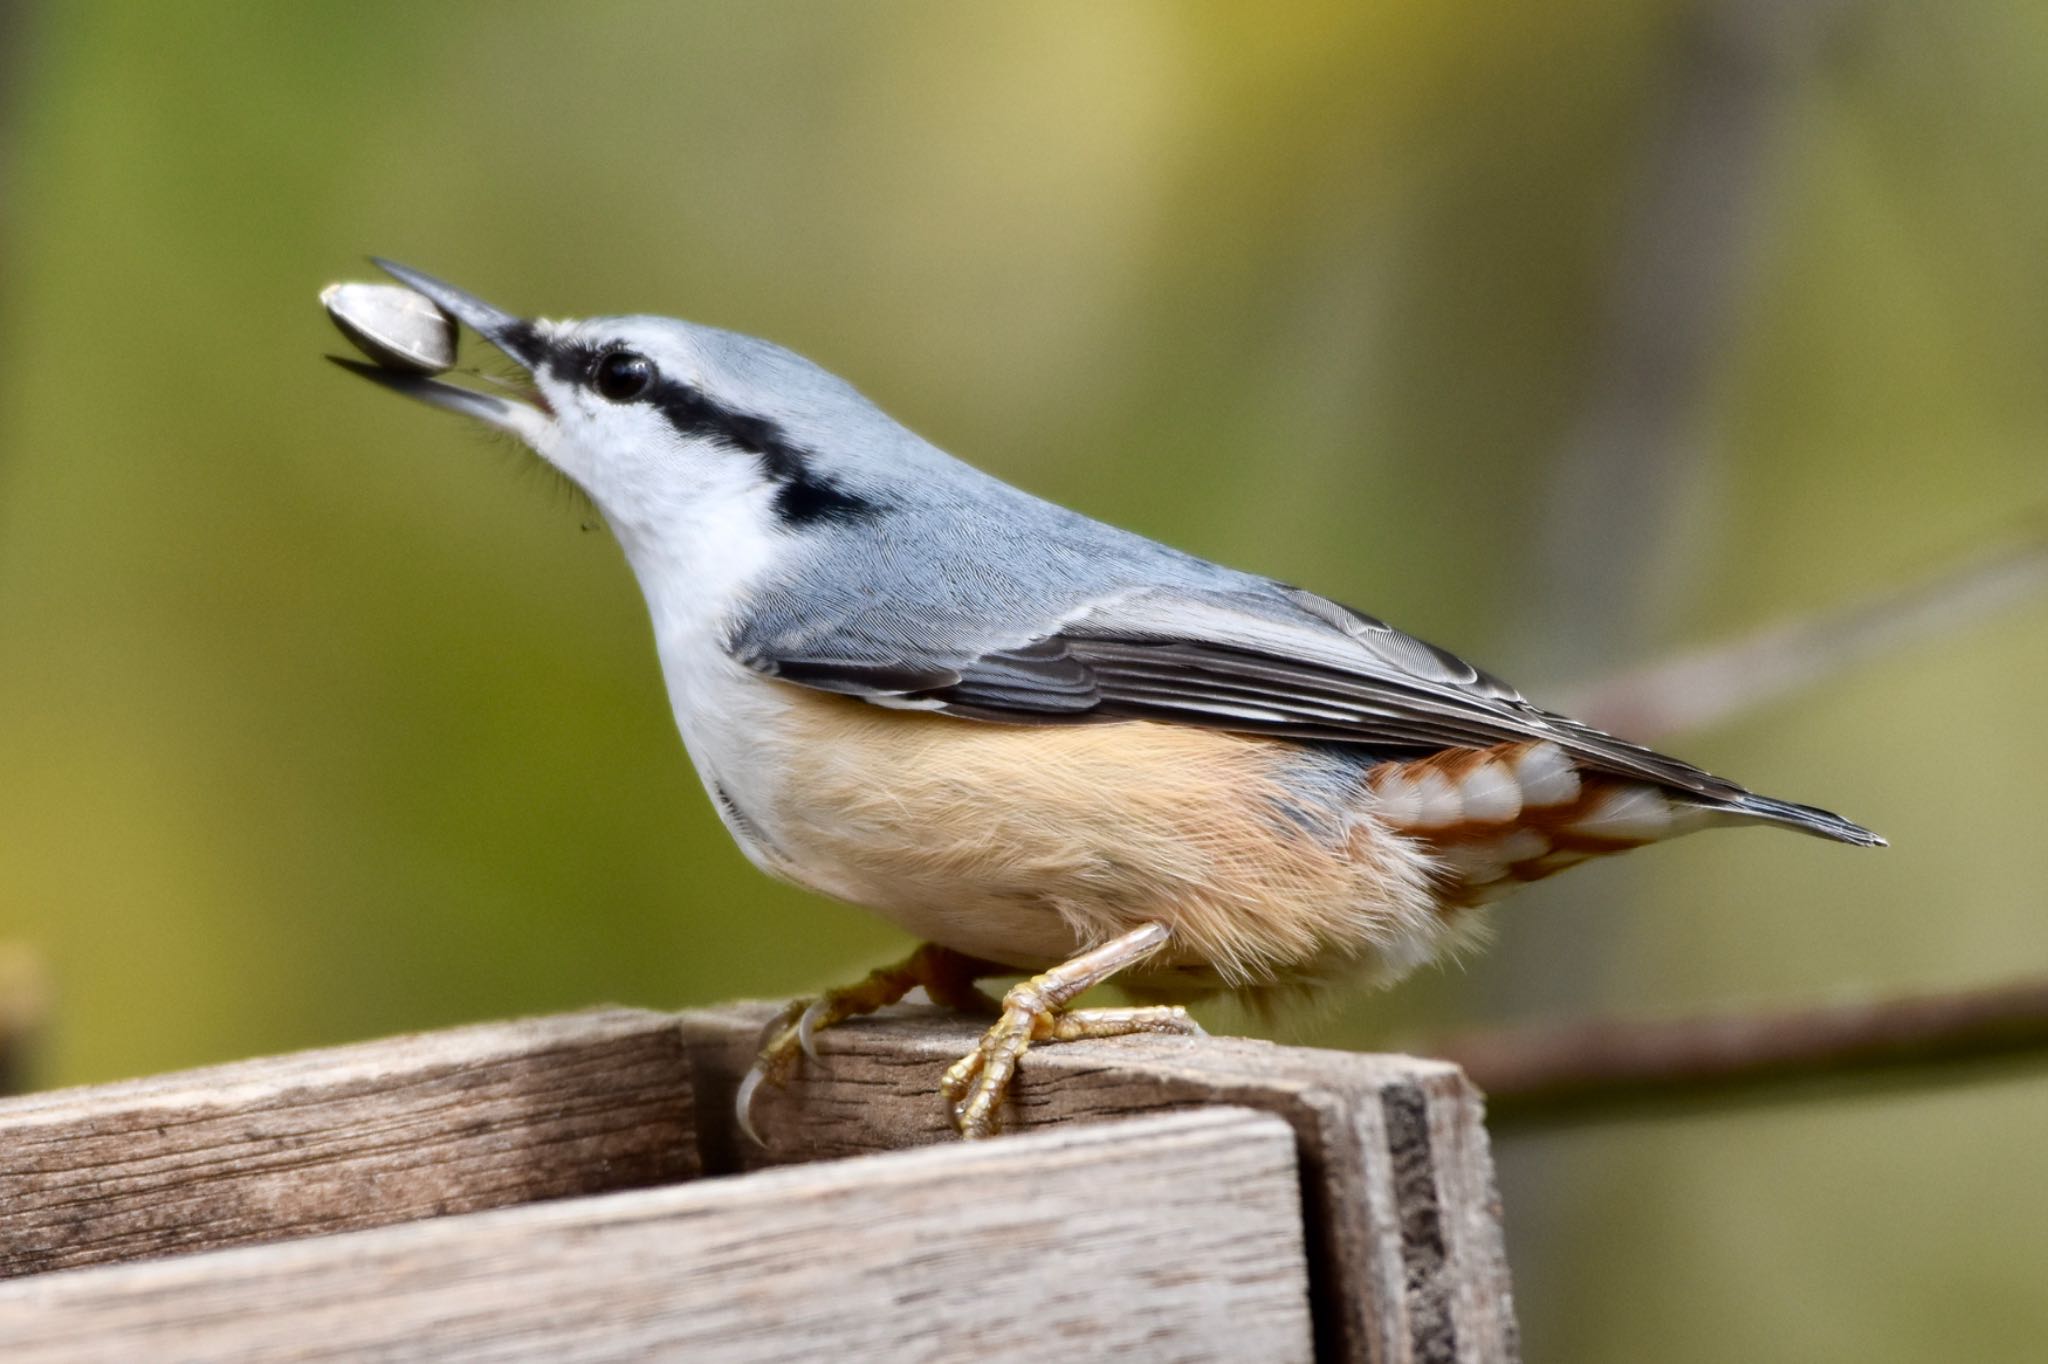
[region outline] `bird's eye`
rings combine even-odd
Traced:
[[[593,370],[592,383],[598,393],[607,400],[617,403],[630,402],[642,396],[654,382],[656,375],[655,365],[644,356],[628,350],[613,350],[600,357]]]

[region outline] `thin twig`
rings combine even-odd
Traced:
[[[1735,1100],[1808,1098],[1802,1084],[1824,1079],[1883,1076],[1919,1083],[1979,1078],[1982,1070],[1962,1064],[1998,1058],[2048,1062],[2048,978],[1955,993],[1665,1021],[1598,1020],[1566,1025],[1466,1034],[1422,1050],[1457,1063],[1488,1096],[1490,1123],[1507,1128],[1613,1119],[1663,1107]]]
[[[1966,628],[2007,607],[2038,598],[2048,586],[2048,533],[1915,582],[1838,607],[1783,621],[1746,635],[1690,650],[1566,693],[1559,708],[1599,728],[1645,743],[1703,728],[1823,682],[1868,659]]]

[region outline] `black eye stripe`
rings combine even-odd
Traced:
[[[819,523],[850,523],[886,513],[890,504],[855,493],[833,478],[815,469],[811,452],[789,437],[775,420],[726,407],[702,391],[649,363],[650,382],[629,401],[655,408],[678,434],[687,438],[709,439],[758,459],[763,473],[777,486],[772,507],[783,525],[793,528]],[[624,346],[559,341],[549,348],[544,366],[556,381],[587,386],[597,391],[598,368],[614,355],[646,358]]]
[[[548,344],[544,357],[535,363],[537,368],[544,368],[550,378],[562,383],[580,383],[585,380],[597,358],[606,348],[581,343],[559,342]]]
[[[779,424],[771,419],[726,408],[702,391],[666,376],[656,383],[648,398],[681,436],[707,438],[756,457],[767,477],[777,485],[773,508],[783,525],[794,528],[822,522],[849,523],[867,519],[887,511],[887,504],[852,492],[835,479],[816,470],[812,453],[787,435]]]

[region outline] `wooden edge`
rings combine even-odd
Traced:
[[[242,1359],[299,1356],[526,1359],[683,1357],[712,1361],[778,1359],[1043,1360],[1053,1357],[1302,1362],[1312,1357],[1293,1134],[1267,1114],[1211,1109],[763,1173],[157,1262],[59,1273],[0,1286],[0,1332],[11,1364],[93,1357]]]
[[[689,1061],[670,1015],[614,1009],[426,1033],[112,1084],[0,1100],[0,1277],[373,1226],[421,1217],[674,1181],[698,1174]]]
[[[109,1111],[157,1105],[180,1109],[200,1100],[227,1104],[266,1099],[281,1087],[300,1082],[341,1083],[386,1073],[395,1065],[408,1066],[419,1056],[455,1063],[544,1049],[582,1040],[614,1038],[660,1028],[674,1017],[654,1011],[621,1007],[601,1007],[569,1013],[417,1032],[330,1047],[309,1049],[117,1081],[48,1090],[0,1099],[0,1122],[10,1129],[40,1120],[68,1121]]]
[[[1520,1355],[1482,1100],[1454,1066],[1432,1060],[1290,1048],[1248,1039],[1134,1037],[1036,1048],[1026,1056],[1012,1097],[1009,1126],[1022,1133],[1118,1116],[1219,1104],[1256,1108],[1284,1118],[1296,1135],[1320,1359],[1368,1362],[1516,1360]],[[767,1146],[757,1146],[735,1127],[733,1095],[777,1006],[754,1002],[685,1013],[680,1020],[695,1067],[698,1134],[707,1171],[733,1172],[956,1140],[935,1084],[942,1069],[975,1043],[981,1024],[948,1011],[910,1006],[820,1033],[821,1065],[807,1065],[787,1087],[763,1086],[751,1115]]]

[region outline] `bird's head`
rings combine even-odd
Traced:
[[[511,358],[523,382],[501,391],[467,387],[419,374],[352,361],[338,362],[389,388],[512,433],[590,495],[637,563],[648,556],[717,557],[728,570],[762,562],[792,538],[857,525],[885,513],[900,493],[901,459],[929,451],[840,379],[790,351],[751,337],[663,317],[633,316],[560,321],[521,318],[413,269],[378,260],[382,268]]]

